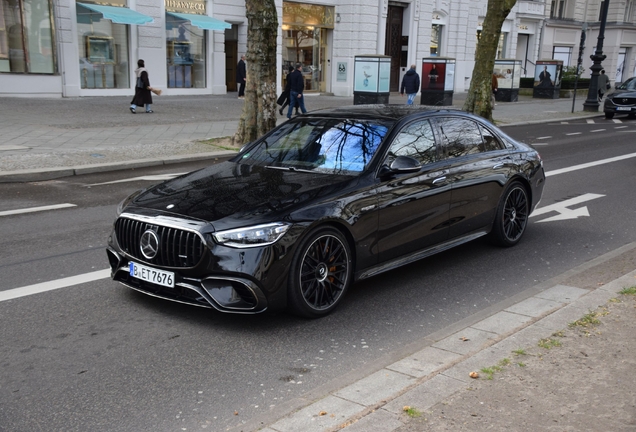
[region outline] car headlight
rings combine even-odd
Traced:
[[[279,222],[273,223],[216,232],[213,236],[216,242],[225,246],[240,248],[245,248],[263,246],[272,244],[279,240],[288,230],[291,225]]]

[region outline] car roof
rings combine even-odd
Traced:
[[[419,105],[408,105],[370,104],[365,105],[357,105],[343,106],[312,111],[305,114],[303,116],[318,117],[355,118],[366,119],[382,119],[399,120],[411,116],[426,114],[441,113],[458,114],[465,115],[468,113],[454,109],[440,109],[439,107]]]

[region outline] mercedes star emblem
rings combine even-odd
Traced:
[[[159,247],[159,239],[156,233],[153,230],[149,229],[142,234],[140,241],[140,249],[143,256],[148,259],[151,259],[155,257],[158,251]]]

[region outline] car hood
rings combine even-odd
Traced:
[[[345,184],[357,178],[350,176],[316,173],[294,172],[229,162],[220,163],[159,184],[148,189],[137,196],[124,211],[135,211],[134,208],[149,209],[159,211],[166,215],[178,215],[212,223],[217,230],[281,220],[295,208],[342,190]]]
[[[606,97],[610,98],[614,98],[618,97],[627,98],[636,98],[636,91],[630,90],[615,89]]]

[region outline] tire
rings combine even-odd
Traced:
[[[614,117],[614,113],[612,112],[605,112],[604,115],[605,113],[605,118],[608,119],[612,119]]]
[[[288,306],[291,312],[304,318],[317,318],[325,316],[332,312],[338,305],[351,284],[352,278],[352,263],[350,247],[345,237],[336,229],[329,227],[319,227],[308,234],[299,247],[292,261],[289,277],[288,290]]]
[[[492,230],[490,234],[490,240],[495,244],[505,247],[510,247],[516,245],[520,240],[524,233],[527,226],[530,210],[527,190],[520,182],[512,182],[506,188],[499,203]]]

